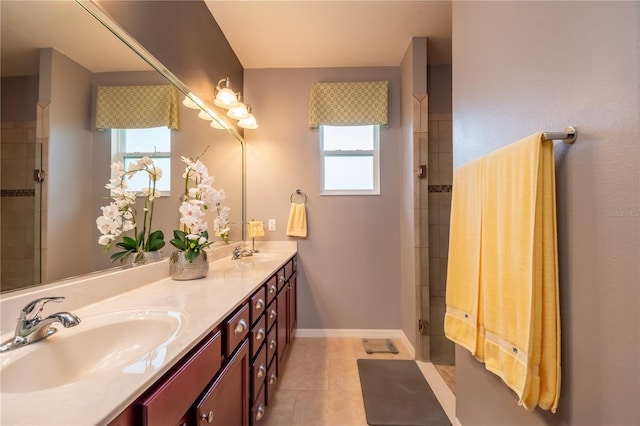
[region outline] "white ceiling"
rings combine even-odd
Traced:
[[[369,1],[365,0],[347,1],[324,0],[320,1],[302,0],[279,1],[205,0],[207,6],[225,35],[244,68],[362,67],[367,66],[399,66],[412,36],[428,36],[428,63],[451,63],[451,1]]]

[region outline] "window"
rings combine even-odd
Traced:
[[[351,126],[334,126],[320,125],[320,134],[322,184],[321,195],[380,195],[379,184],[379,125]]]
[[[171,170],[170,163],[171,151],[171,130],[166,127],[155,127],[157,128],[135,129],[112,129],[112,161],[122,161],[125,170],[128,170],[129,164],[140,159],[145,156],[150,156],[153,160],[155,165],[161,168],[162,172],[162,177],[156,182],[156,189],[160,191],[162,195],[170,195]],[[129,189],[137,191],[149,186],[146,173],[137,173],[132,178],[127,181]]]

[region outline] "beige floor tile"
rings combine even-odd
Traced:
[[[358,370],[356,358],[350,358],[348,359],[333,359],[328,361],[329,387],[329,391],[347,391],[360,392],[361,390],[360,380]]]
[[[279,379],[279,388],[291,390],[328,390],[328,360],[318,357],[311,359],[299,356],[289,356],[285,363],[285,367],[282,375]]]
[[[361,426],[367,424],[361,392],[323,391],[300,391],[297,396],[293,416],[292,426]]]
[[[355,356],[352,338],[307,338],[302,344],[304,345],[305,357],[308,359],[316,358],[331,359],[337,359],[352,358]]]
[[[267,407],[265,416],[260,423],[261,426],[290,426],[292,422],[293,414],[297,393],[297,391],[277,388],[273,398]]]

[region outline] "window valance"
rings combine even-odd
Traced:
[[[148,128],[166,126],[172,129],[178,129],[178,96],[177,89],[171,85],[146,85],[142,86],[99,86],[97,91],[96,110],[96,127],[100,129],[125,129]]]
[[[375,124],[388,125],[388,81],[371,81],[369,82],[321,82],[313,83],[311,87],[309,110],[309,127],[316,127],[320,125],[368,125]]]

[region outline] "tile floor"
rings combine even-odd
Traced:
[[[274,397],[267,408],[266,415],[261,423],[262,426],[367,426],[356,360],[360,358],[373,358],[412,359],[403,343],[398,339],[393,339],[400,352],[396,355],[390,354],[367,354],[364,350],[360,338],[306,338],[296,337],[289,348],[284,374],[279,378]],[[432,364],[419,362],[420,367],[453,424],[455,400],[453,394]]]

